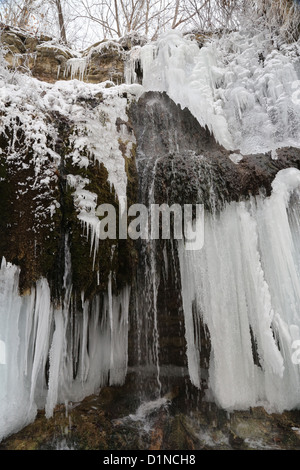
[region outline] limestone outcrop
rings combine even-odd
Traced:
[[[42,35],[37,36],[28,32],[13,28],[2,24],[0,26],[1,42],[4,47],[4,56],[8,64],[10,69],[29,73],[34,77],[52,84],[58,80],[63,80],[80,79],[88,83],[98,83],[106,81],[111,81],[117,84],[124,83],[124,65],[127,51],[134,45],[138,44],[138,39],[134,40],[124,37],[119,42],[104,40],[79,53],[72,49],[56,41],[49,37]]]

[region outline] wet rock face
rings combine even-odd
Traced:
[[[271,191],[271,184],[278,171],[288,167],[300,168],[300,149],[288,148],[278,150],[278,159],[273,161],[270,154],[264,154],[244,156],[238,164],[233,161],[239,152],[230,152],[217,143],[207,128],[203,128],[187,109],[182,109],[177,105],[164,93],[148,92],[130,107],[130,117],[137,140],[137,165],[139,180],[139,202],[147,206],[152,203],[161,204],[204,204],[206,211],[220,211],[225,203],[242,200],[262,192],[269,195]],[[176,241],[158,240],[154,242],[144,242],[139,245],[140,261],[138,271],[135,296],[138,300],[137,310],[143,312],[133,320],[131,347],[134,352],[140,347],[140,365],[152,364],[153,372],[151,387],[155,387],[155,378],[159,375],[163,392],[176,384],[180,386],[188,379],[183,308],[181,294],[181,284]],[[209,334],[204,324],[199,335],[201,339],[201,348],[202,390],[205,390],[211,347]],[[137,358],[131,353],[130,364],[137,365]],[[173,370],[173,383],[166,371]],[[154,270],[156,274],[155,284],[150,277]],[[157,302],[153,301],[153,294],[157,292]],[[153,311],[157,316],[157,326],[155,323]],[[160,368],[154,369],[158,363]],[[139,334],[139,347],[137,340]]]
[[[147,166],[147,172],[156,162],[155,179],[155,199],[157,203],[182,204],[203,203],[208,210],[220,209],[225,202],[237,201],[253,195],[257,195],[263,190],[268,196],[271,191],[271,184],[279,170],[290,167],[300,168],[300,150],[296,148],[284,148],[277,150],[278,159],[273,160],[270,153],[244,156],[238,164],[234,163],[234,157],[240,151],[230,152],[216,142],[213,136],[207,128],[203,128],[187,109],[182,110],[180,106],[175,104],[165,93],[149,92],[143,95],[138,102],[131,107],[131,118],[138,143],[138,158],[137,163],[141,173]],[[142,184],[149,186],[152,182],[150,177],[148,183],[144,179]]]

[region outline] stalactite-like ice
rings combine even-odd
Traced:
[[[67,61],[65,70],[64,75],[66,77],[70,77],[71,80],[77,78],[82,81],[83,80],[87,70],[88,64],[88,58],[82,57],[84,58],[74,58],[70,59]]]
[[[0,325],[2,348],[5,348],[5,359],[0,362],[0,439],[18,430],[33,420],[38,409],[45,407],[47,416],[51,417],[56,404],[71,401],[78,401],[90,394],[97,392],[101,386],[108,384],[122,384],[125,379],[127,367],[127,352],[129,288],[124,288],[117,296],[110,292],[102,297],[96,296],[92,301],[82,300],[82,311],[77,311],[71,296],[71,284],[68,285],[65,300],[60,308],[51,303],[49,286],[45,278],[39,281],[28,296],[19,296],[19,269],[3,260],[0,272]]]
[[[300,211],[299,207],[300,172],[294,168],[280,171],[274,182],[272,195],[268,198],[258,197],[247,202],[228,204],[220,214],[205,214],[205,240],[203,248],[197,251],[186,251],[183,241],[179,243],[179,251],[186,330],[188,361],[191,380],[197,387],[201,386],[199,322],[204,322],[208,327],[211,345],[209,372],[209,396],[225,409],[244,409],[251,406],[262,405],[271,410],[280,411],[300,406],[300,366],[292,363],[293,342],[300,338],[300,264],[299,255],[300,233],[299,229]]]

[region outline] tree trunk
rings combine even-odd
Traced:
[[[20,28],[24,28],[27,26],[29,18],[33,8],[34,0],[26,0],[20,14],[20,19],[19,17],[18,25]]]
[[[56,0],[56,4],[58,13],[59,24],[61,41],[62,40],[66,45],[67,43],[67,41],[66,32],[64,18],[62,9],[61,0]]]

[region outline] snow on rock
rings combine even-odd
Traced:
[[[135,65],[138,59],[143,73],[143,85],[146,91],[165,91],[178,104],[183,108],[187,107],[203,126],[207,125],[214,134],[217,140],[228,148],[233,148],[232,140],[225,117],[222,113],[221,104],[217,97],[216,85],[220,78],[220,71],[217,66],[214,48],[204,48],[200,49],[197,43],[185,38],[176,30],[164,34],[155,42],[133,50],[134,58],[127,67],[126,78],[131,82],[136,80]]]
[[[146,91],[164,91],[183,108],[187,107],[198,120],[201,125],[207,125],[219,143],[230,150],[238,149],[244,154],[273,151],[277,148],[291,145],[299,147],[300,127],[300,105],[299,56],[300,52],[298,43],[276,49],[272,38],[266,32],[246,31],[234,32],[220,38],[212,38],[200,49],[198,43],[174,31],[165,33],[156,42],[133,48],[127,61],[125,77],[128,83],[139,82],[138,72],[139,68],[143,74],[142,83]]]

